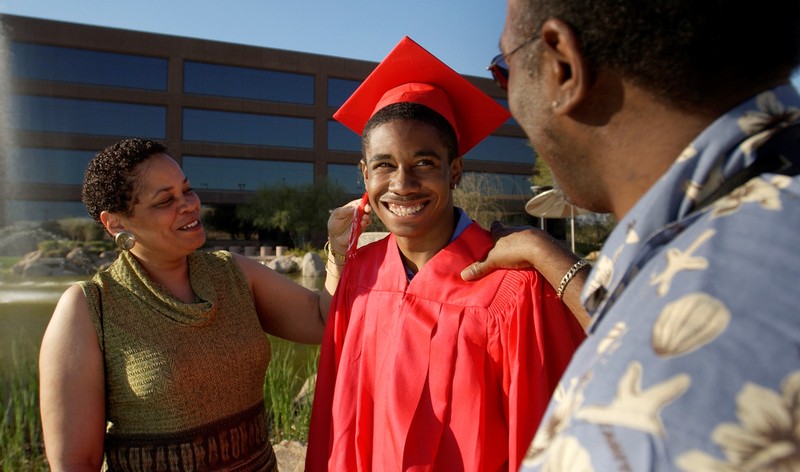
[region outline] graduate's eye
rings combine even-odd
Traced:
[[[372,165],[372,169],[379,170],[387,170],[391,169],[395,167],[392,163],[384,161],[381,161],[377,162]]]

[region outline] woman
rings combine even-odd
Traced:
[[[102,151],[88,164],[82,198],[89,214],[113,236],[122,252],[113,265],[90,280],[68,288],[59,300],[43,339],[40,354],[41,413],[47,457],[53,470],[100,470],[105,460],[109,470],[263,470],[275,470],[276,460],[269,441],[262,389],[270,354],[267,333],[300,343],[320,343],[336,278],[328,277],[325,291],[316,294],[248,258],[223,251],[199,252],[206,239],[200,219],[200,201],[182,171],[161,143],[142,139],[126,139]],[[349,230],[336,212],[328,223],[336,249],[346,247]],[[335,276],[340,267],[328,263]]]
[[[483,258],[493,244],[490,235],[453,204],[453,192],[462,177],[462,156],[509,117],[503,108],[411,40],[405,37],[333,117],[362,135],[362,173],[373,215],[379,217],[391,233],[387,238],[362,247],[347,262],[334,301],[322,349],[314,401],[306,471],[517,470],[558,379],[583,336],[582,329],[541,275],[533,270],[496,272],[477,282],[463,282],[456,269]]]

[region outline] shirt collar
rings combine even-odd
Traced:
[[[472,221],[469,217],[464,210],[458,207],[454,207],[454,212],[457,219],[455,227],[454,232],[450,240],[451,243],[456,239],[462,234],[464,230],[472,224]],[[414,274],[405,263],[403,263],[408,281],[411,281],[414,276]]]
[[[726,179],[754,161],[758,150],[774,133],[800,120],[800,96],[793,86],[787,84],[760,93],[721,116],[702,132],[676,159],[672,166],[638,201],[607,238],[582,294],[584,305],[595,318],[610,305],[629,280],[648,259],[646,249],[657,233],[671,223],[681,221],[692,213],[695,203],[718,188]]]

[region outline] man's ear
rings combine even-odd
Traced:
[[[100,220],[104,227],[105,227],[109,234],[114,235],[121,231],[125,229],[125,227],[120,218],[119,215],[104,210],[100,214]]]
[[[551,81],[552,99],[553,112],[568,113],[583,101],[588,93],[590,78],[587,62],[580,47],[577,36],[572,28],[562,20],[550,18],[542,26],[541,35],[543,43],[542,59],[546,62],[542,68]]]
[[[366,181],[368,178],[367,171],[367,167],[366,163],[364,159],[360,159],[360,166],[363,180]]]

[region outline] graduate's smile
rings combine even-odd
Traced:
[[[394,215],[400,217],[405,217],[417,215],[419,213],[426,207],[428,202],[426,200],[425,202],[405,203],[387,202],[383,202],[384,206]]]
[[[451,182],[454,178],[452,170],[460,171],[460,159],[454,164],[449,161],[449,151],[438,131],[433,125],[412,119],[394,119],[372,128],[366,148],[363,171],[364,182],[377,216],[396,237],[411,241],[415,246],[442,247],[452,237],[453,221]]]

